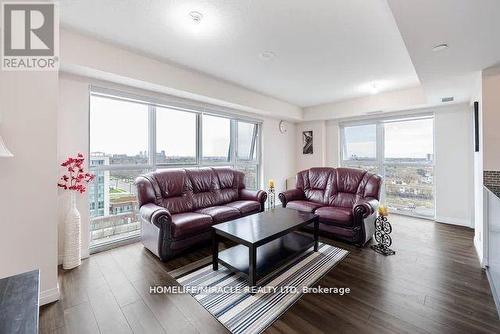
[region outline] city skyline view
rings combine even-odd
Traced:
[[[149,152],[148,113],[148,105],[92,95],[91,100],[90,127],[90,152],[101,152],[106,154],[135,156],[141,152]],[[156,107],[156,144],[158,153],[164,151],[168,157],[194,157],[196,153],[196,114],[194,113],[161,107]],[[230,139],[230,119],[226,118],[203,115],[203,154],[208,157],[216,157],[227,156]],[[246,149],[243,145],[242,149]]]
[[[433,155],[434,150],[433,143],[429,138],[433,138],[433,119],[427,118],[426,119],[410,120],[403,122],[387,122],[383,123],[385,143],[384,157],[390,159],[402,159],[406,158],[413,159],[427,159],[429,154]],[[344,137],[347,144],[345,158],[355,157],[359,160],[366,159],[375,159],[376,155],[376,124],[374,124],[344,127]]]

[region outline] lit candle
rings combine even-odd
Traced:
[[[387,216],[388,214],[388,210],[386,206],[382,205],[380,206],[378,211],[380,216]]]

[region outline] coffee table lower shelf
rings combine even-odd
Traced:
[[[314,238],[310,236],[294,232],[292,232],[284,236],[258,247],[256,251],[256,273],[257,279],[261,278],[279,268],[286,263],[297,257],[308,249],[314,246]],[[235,272],[244,273],[248,278],[249,274],[249,247],[242,245],[237,245],[218,253],[218,263]]]

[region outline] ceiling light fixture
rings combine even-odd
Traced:
[[[448,44],[444,43],[440,44],[439,44],[435,46],[434,46],[432,50],[435,52],[443,51],[444,50],[448,48]]]
[[[259,58],[263,60],[267,60],[266,61],[274,59],[276,56],[276,54],[274,52],[270,51],[265,51],[261,53],[260,52]]]
[[[376,95],[382,92],[384,92],[391,89],[394,85],[392,81],[387,80],[383,79],[379,79],[379,80],[368,81],[362,84],[357,88],[358,92],[362,94],[362,96],[369,95]]]
[[[191,11],[189,14],[189,15],[194,23],[199,24],[203,18],[203,14],[197,11]]]
[[[370,87],[370,93],[373,95],[377,94],[379,91],[377,83],[373,82]]]

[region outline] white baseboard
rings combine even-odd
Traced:
[[[88,258],[90,255],[88,248],[87,250],[82,250],[81,253],[81,258],[84,259]],[[62,265],[63,260],[63,256],[64,255],[60,254],[58,256],[58,265]]]
[[[41,292],[40,294],[39,303],[40,301],[40,306],[43,305],[59,300],[60,296],[59,284],[56,284],[58,285],[54,288],[47,290]]]
[[[448,217],[440,216],[436,216],[435,220],[436,222],[448,224],[462,226],[473,228],[473,225],[471,220],[460,218]]]

